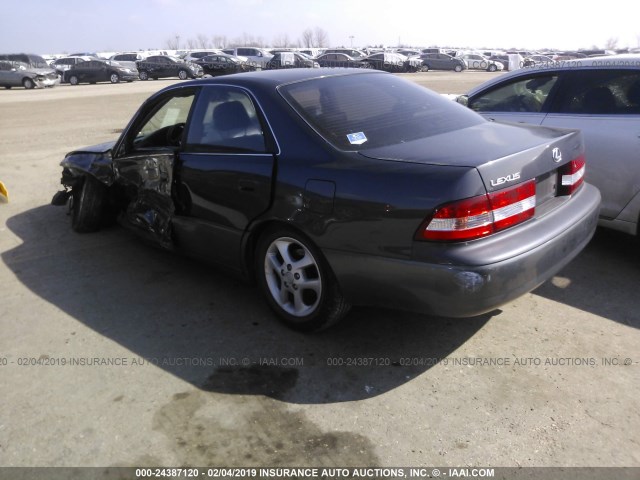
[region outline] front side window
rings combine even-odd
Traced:
[[[182,135],[195,95],[195,91],[187,91],[178,93],[162,100],[151,109],[138,125],[134,127],[135,136],[129,140],[129,148],[135,150],[145,148],[170,147],[176,147],[180,145]]]
[[[200,95],[192,117],[185,147],[185,152],[210,153],[261,153],[266,152],[265,139],[260,119],[252,99],[241,89],[231,87],[211,86],[204,88]]]
[[[474,97],[469,100],[468,105],[472,110],[479,112],[530,112],[534,113],[541,112],[544,104],[552,88],[556,83],[558,78],[557,74],[552,75],[541,75],[517,80],[506,85],[500,86],[486,93]]]

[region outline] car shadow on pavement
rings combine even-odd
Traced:
[[[28,289],[62,312],[55,318],[70,331],[61,336],[76,335],[73,326],[77,321],[127,349],[142,362],[151,363],[205,391],[234,394],[263,395],[295,403],[322,403],[348,401],[374,397],[410,381],[453,352],[471,337],[490,319],[491,315],[465,320],[454,320],[379,309],[356,308],[337,326],[316,334],[303,334],[292,331],[280,324],[260,296],[257,288],[232,279],[223,272],[184,257],[150,247],[119,226],[93,234],[80,235],[72,232],[62,207],[42,206],[11,217],[6,224],[22,243],[1,255],[3,262]],[[61,341],[60,352],[40,352],[49,355],[69,354],[69,349]],[[73,354],[91,357],[93,352],[76,350]]]
[[[638,292],[637,287],[640,283],[640,243],[639,238],[611,230],[599,228],[591,241],[580,255],[553,278],[534,291],[535,294],[635,328],[640,328],[640,318],[635,307],[638,303]]]

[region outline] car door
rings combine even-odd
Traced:
[[[435,55],[430,55],[432,64],[433,64],[433,68],[438,69],[442,69],[447,70],[452,69],[451,64],[450,57],[444,54],[433,54]]]
[[[13,65],[9,62],[0,61],[0,85],[7,87],[11,87],[16,85],[15,80],[15,72],[12,71]]]
[[[197,93],[197,88],[180,88],[170,90],[144,106],[132,122],[125,135],[116,145],[114,150],[113,165],[116,187],[126,199],[127,206],[124,215],[124,224],[154,243],[172,249],[172,219],[176,211],[174,192],[174,182],[177,157],[187,120]]]
[[[342,66],[338,64],[340,59],[338,55],[334,54],[327,54],[322,56],[319,60],[319,64],[323,67],[335,67]]]
[[[566,73],[562,85],[551,106],[551,110],[542,123],[544,126],[581,129],[584,139],[587,165],[586,180],[599,188],[602,195],[601,216],[612,219],[618,218],[625,207],[640,193],[640,100],[638,92],[640,88],[640,69],[592,69],[590,70],[571,70]],[[638,215],[636,210],[633,217],[626,221],[638,222]]]
[[[103,62],[99,62],[99,67],[95,69],[95,74],[94,81],[99,82],[109,81],[110,79],[110,66]]]
[[[96,73],[100,66],[98,62],[94,61],[90,61],[77,66],[79,69],[79,73],[78,77],[81,82],[95,82],[97,77]]]
[[[152,57],[148,59],[149,76],[153,78],[153,77],[158,78],[166,76],[165,73],[166,66],[164,62],[165,58],[157,56],[156,57]]]
[[[556,72],[545,72],[518,76],[504,81],[488,88],[471,96],[466,103],[468,107],[490,120],[525,123],[541,125],[546,116],[546,112],[556,89],[560,74]]]
[[[237,270],[240,265],[241,243],[244,235],[253,220],[268,209],[271,203],[276,147],[263,116],[251,95],[242,88],[223,85],[207,85],[202,88],[192,115],[184,146],[181,152],[176,177],[178,215],[174,218],[174,232],[181,247],[202,258]]]
[[[156,75],[161,78],[168,77],[177,76],[177,69],[174,68],[174,64],[169,58],[161,57],[161,56],[156,58]]]

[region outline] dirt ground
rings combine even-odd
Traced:
[[[638,293],[640,282],[640,245],[635,238],[600,230],[585,251],[558,275],[537,290],[481,318],[455,320],[373,309],[356,308],[339,326],[315,335],[301,335],[281,327],[254,289],[198,263],[151,248],[118,227],[83,236],[72,232],[64,209],[48,204],[59,186],[61,158],[70,149],[114,139],[146,97],[174,80],[60,87],[44,90],[0,90],[0,179],[9,189],[10,203],[0,205],[0,440],[0,466],[480,466],[640,466],[640,319]],[[483,72],[429,72],[405,76],[438,92],[461,93],[493,75]]]

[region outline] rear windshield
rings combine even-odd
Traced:
[[[421,86],[393,75],[378,73],[324,77],[281,86],[279,91],[301,117],[328,141],[341,150],[363,150],[402,143],[472,126],[486,121],[472,111]]]

